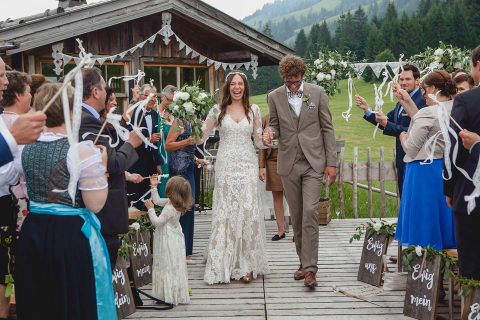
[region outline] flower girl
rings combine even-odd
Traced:
[[[180,216],[188,210],[192,205],[193,201],[192,196],[191,187],[188,181],[182,177],[178,176],[174,176],[167,182],[165,192],[168,199],[160,198],[157,191],[158,179],[155,175],[151,177],[151,184],[152,200],[147,200],[145,203],[150,220],[155,227],[153,249],[153,296],[173,305],[184,304],[188,304],[190,300],[189,294],[187,268],[185,258],[185,245],[184,238],[179,220]],[[160,216],[156,215],[153,203],[164,207]]]

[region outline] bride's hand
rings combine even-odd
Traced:
[[[266,169],[264,168],[259,168],[259,178],[261,181],[265,181],[266,175]]]

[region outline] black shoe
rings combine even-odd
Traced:
[[[277,233],[276,235],[272,237],[272,241],[278,241],[284,238],[285,238],[286,234],[284,232],[280,237]]]

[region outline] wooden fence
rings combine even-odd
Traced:
[[[352,187],[352,197],[353,217],[358,219],[358,189],[360,188],[368,190],[368,214],[371,219],[373,216],[373,193],[376,192],[380,194],[380,207],[381,217],[386,217],[386,196],[397,197],[397,193],[391,192],[386,190],[385,185],[386,181],[396,181],[397,177],[396,173],[395,162],[385,162],[385,155],[384,147],[380,147],[380,159],[377,163],[372,161],[371,148],[367,148],[367,162],[358,162],[358,147],[354,147],[353,152],[353,161],[348,163],[344,161],[345,152],[345,148],[341,146],[338,158],[338,164],[337,181],[339,196],[340,207],[339,214],[340,218],[345,218],[345,184],[350,184]],[[373,181],[379,181],[380,188],[373,187]],[[359,182],[366,181],[366,185]]]

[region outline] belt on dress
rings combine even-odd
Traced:
[[[101,228],[101,223],[95,215],[86,208],[75,208],[61,204],[43,203],[30,201],[30,214],[38,214],[64,216],[80,216],[84,221],[81,230],[89,242],[92,258],[95,282],[97,309],[97,316],[99,320],[113,320],[117,319],[112,282],[112,276],[109,255],[105,242],[100,232]]]

